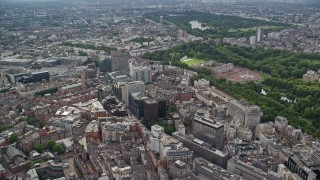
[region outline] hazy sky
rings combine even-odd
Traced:
[[[101,1],[99,2],[108,1],[113,1],[111,0],[0,0],[0,1],[5,2],[23,2],[30,1],[37,2],[54,1],[85,1]],[[320,3],[320,0],[239,0],[242,1],[248,1],[246,2],[253,1],[261,1],[265,2],[269,1],[276,2],[290,2],[307,3],[308,2],[317,3],[315,2]],[[229,0],[212,0],[210,1],[217,1],[215,2],[223,1],[225,2]],[[238,0],[230,0],[231,1],[235,2]],[[162,2],[162,0],[159,0],[159,2]],[[131,0],[134,1],[136,0]],[[146,1],[148,0],[144,0]]]

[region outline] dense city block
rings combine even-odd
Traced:
[[[1,0],[0,5],[0,179],[25,180],[179,180],[320,180],[320,50],[320,3],[314,0],[245,0],[237,1],[203,0],[67,0]]]

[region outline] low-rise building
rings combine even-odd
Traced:
[[[88,124],[85,130],[85,132],[84,137],[85,137],[87,142],[89,142],[89,141],[94,143],[97,144],[99,143],[99,135],[98,122],[95,120],[92,121],[92,122]]]
[[[162,127],[158,125],[155,125],[151,127],[152,138],[151,136],[150,139],[150,149],[155,152],[159,154],[160,162],[161,165],[165,168],[167,168],[177,160],[179,160],[187,164],[191,164],[192,160],[193,152],[187,148],[183,147],[182,143],[176,139],[172,137],[165,134],[164,135],[164,131]]]
[[[1,156],[3,157],[4,161],[9,167],[11,172],[13,173],[17,173],[23,171],[25,171],[29,169],[30,160],[28,160],[26,155],[18,149],[15,147],[11,145],[8,145],[8,146],[1,149]]]
[[[175,179],[180,178],[187,176],[191,174],[191,169],[190,165],[183,162],[179,160],[176,161],[169,166],[169,171],[170,171],[169,173],[171,178]]]
[[[39,180],[39,177],[35,169],[30,169],[27,173],[27,175],[26,180]]]

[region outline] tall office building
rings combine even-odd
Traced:
[[[152,76],[151,78],[152,74],[151,71],[152,71],[150,67],[144,67],[138,66],[134,66],[133,63],[129,63],[129,73],[132,79],[138,81],[142,81],[146,83],[151,82],[152,80]]]
[[[129,107],[131,111],[135,116],[136,114],[136,117],[140,118],[144,116],[144,101],[148,99],[148,97],[144,96],[143,93],[131,93],[129,96]]]
[[[112,72],[112,63],[111,58],[107,58],[103,60],[102,59],[99,63],[99,66],[100,72]]]
[[[130,57],[128,53],[117,53],[119,54],[115,54],[111,56],[111,61],[112,71],[120,71],[127,72],[128,74],[129,70],[129,57]]]
[[[81,72],[81,82],[83,90],[85,90],[87,86],[86,81],[86,73],[85,72]]]
[[[160,16],[160,23],[162,26],[163,22],[163,16]]]
[[[254,105],[250,106],[250,107],[246,109],[245,114],[245,119],[244,124],[245,126],[250,128],[251,129],[255,129],[255,128],[260,122],[261,117],[262,113],[260,107],[255,105]]]
[[[121,88],[121,96],[123,101],[128,105],[129,105],[129,95],[132,93],[138,93],[136,92],[144,93],[145,89],[145,87],[144,82],[139,81],[136,81],[132,82],[126,82]]]
[[[257,37],[256,42],[261,42],[263,37],[263,32],[261,28],[259,26],[256,30],[256,39]]]
[[[206,142],[210,144],[217,149],[221,150],[223,147],[224,142],[223,140],[224,128],[224,124],[215,121],[210,119],[204,118],[200,118],[196,117],[193,121],[193,133],[195,137]]]
[[[296,17],[295,15],[295,23],[299,23],[299,19],[300,21],[299,16],[298,14]]]
[[[138,117],[144,117],[144,120],[148,121],[153,120],[162,119],[166,117],[167,115],[167,101],[164,99],[157,99],[159,100],[152,99],[148,99],[148,97],[145,97],[140,94],[138,95],[135,94],[137,93],[132,93],[130,99],[130,104],[129,102],[130,108]],[[132,96],[137,95],[134,97]]]
[[[164,99],[160,99],[162,100],[158,100],[158,118],[165,118],[167,114],[167,101]]]
[[[148,121],[153,120],[159,119],[158,118],[159,113],[158,108],[158,102],[154,100],[145,100],[144,105],[144,120]]]
[[[255,45],[256,43],[256,36],[250,36],[249,42],[250,40],[250,45]]]

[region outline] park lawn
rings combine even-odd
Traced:
[[[204,60],[195,58],[190,58],[182,61],[183,63],[188,65],[190,67],[194,65],[199,64],[203,62],[204,62]]]

